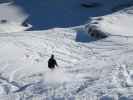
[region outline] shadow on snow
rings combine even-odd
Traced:
[[[82,7],[80,3],[82,1],[78,0],[71,0],[71,2],[68,0],[15,0],[14,5],[20,6],[28,15],[29,13],[29,17],[26,21],[32,25],[33,25],[32,29],[30,30],[41,30],[48,29],[56,27],[71,27],[81,25],[85,23],[88,19],[88,17],[99,16],[104,15],[106,14],[102,12],[104,11],[97,11],[97,7],[91,8],[86,8]]]
[[[76,42],[80,42],[85,43],[94,41],[99,40],[94,38],[90,36],[88,36],[90,35],[81,30],[77,30],[76,37]]]

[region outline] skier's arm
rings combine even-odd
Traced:
[[[58,68],[58,65],[55,59],[55,64]]]

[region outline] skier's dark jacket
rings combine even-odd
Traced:
[[[56,68],[54,67],[58,65],[57,64],[56,60],[52,57],[48,60],[48,67],[51,69]]]

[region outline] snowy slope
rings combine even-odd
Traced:
[[[132,18],[132,14],[133,8],[131,7],[109,15],[91,18],[88,24],[70,28],[53,28],[48,30],[36,31],[23,31],[21,24],[26,18],[21,16],[26,15],[20,11],[16,16],[18,20],[14,23],[14,13],[13,17],[7,17],[11,15],[11,14],[5,16],[12,20],[15,25],[8,22],[4,25],[0,25],[5,28],[0,28],[0,67],[0,100],[133,100],[133,67],[132,69],[133,60],[132,62],[133,57]],[[108,35],[108,37],[103,39],[96,39],[88,35],[90,33],[86,33],[91,26],[95,26],[100,30]],[[51,54],[55,54],[59,67],[52,71],[47,67],[47,62]],[[118,8],[112,5],[110,0],[109,4],[104,0],[99,3],[103,3],[108,4],[108,6],[102,6],[100,10],[102,13],[101,15],[109,14],[113,6],[114,7]],[[92,14],[83,16],[95,16],[99,13],[98,8],[91,8]],[[0,7],[5,10],[6,8],[8,12],[11,5],[5,4],[0,4]],[[7,31],[7,28],[6,24],[12,29]],[[109,7],[109,12],[104,10]],[[124,1],[117,4],[123,3],[127,2],[123,0]],[[71,16],[73,20],[76,16]],[[76,18],[81,21],[80,17]],[[31,0],[26,4],[30,4]],[[62,0],[61,4],[65,4]],[[67,13],[71,9],[67,9]],[[18,9],[16,7],[13,11]],[[71,3],[74,4],[75,0]],[[92,12],[97,10],[97,12]],[[52,1],[50,0],[47,3]],[[57,9],[58,11],[60,7]],[[5,14],[1,14],[1,16]],[[74,26],[78,24],[74,24]],[[73,23],[74,21],[70,22]],[[68,1],[65,2],[68,3]]]
[[[7,2],[5,1],[4,3],[0,3],[0,33],[11,32],[18,32],[26,30],[32,27],[30,26],[32,25],[25,26],[21,24],[26,20],[28,16],[27,14],[23,12],[21,8],[17,6],[13,6],[12,3],[13,2]]]
[[[0,70],[1,74],[0,78],[1,84],[1,92],[0,98],[4,100],[28,100],[26,99],[33,100],[41,100],[45,99],[52,100],[65,100],[63,99],[72,100],[78,100],[76,99],[83,100],[98,100],[101,98],[105,98],[103,100],[106,98],[112,98],[111,100],[119,98],[125,98],[132,95],[132,87],[133,83],[132,76],[132,63],[131,59],[133,58],[132,53],[133,48],[132,47],[132,38],[121,37],[117,36],[111,37],[101,40],[86,42],[76,41],[77,35],[78,34],[84,35],[83,33],[77,33],[77,29],[76,30],[66,29],[53,29],[45,31],[27,32],[7,34],[0,34],[0,46],[1,44],[0,57],[1,61],[0,62],[1,68]],[[47,67],[47,61],[51,54],[54,53],[59,64],[59,68],[55,69],[54,71],[50,71]]]
[[[94,17],[89,21],[91,22],[87,25],[86,26],[86,30],[90,31],[88,30],[93,27],[94,29],[95,31],[95,29],[100,30],[105,34],[113,36],[117,35],[120,36],[133,36],[133,32],[132,34],[133,30],[132,26],[133,18],[132,20],[133,16],[133,13],[132,15],[133,9],[132,11],[133,7],[131,7],[126,9],[125,9],[121,11],[111,14],[106,16]]]

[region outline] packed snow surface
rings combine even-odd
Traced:
[[[20,99],[25,100],[29,99],[30,100],[37,100],[50,99],[54,100],[59,99],[64,100],[65,98],[69,100],[74,100],[78,99],[83,100],[89,99],[96,100],[105,96],[108,98],[116,98],[114,99],[121,98],[127,96],[131,96],[133,91],[132,88],[133,83],[132,76],[133,75],[132,68],[132,57],[133,59],[132,52],[133,51],[132,44],[133,40],[130,38],[118,36],[114,36],[101,40],[93,40],[89,41],[90,37],[88,37],[88,42],[82,42],[78,36],[79,33],[81,37],[82,36],[87,34],[81,32],[82,29],[76,29],[53,29],[45,31],[15,33],[7,34],[9,33],[0,34],[0,59],[1,59],[0,63],[1,67],[0,71],[1,75],[0,74],[1,86],[1,93],[0,97],[4,100],[18,100]],[[51,54],[55,54],[59,67],[52,71],[47,67],[47,61]]]
[[[132,18],[133,18],[132,13],[133,9],[131,6],[130,8],[122,10],[118,12],[103,16],[91,18],[91,20],[86,26],[84,25],[68,28],[53,28],[48,30],[38,31],[23,31],[21,24],[25,19],[25,14],[20,11],[18,11],[22,13],[17,15],[14,21],[13,18],[15,17],[4,18],[0,19],[2,23],[0,29],[0,76],[0,100],[132,100],[133,98],[133,60],[133,48],[132,25],[133,27]],[[89,28],[94,25],[105,33],[109,34],[107,38],[101,39],[96,39],[89,36],[85,29]],[[59,66],[55,70],[50,70],[47,66],[47,62],[52,53],[54,54]],[[1,9],[10,9],[12,5],[5,3],[0,5]],[[17,18],[18,15],[22,15],[20,16]],[[17,9],[15,8],[13,12]],[[100,18],[102,20],[97,20]]]

